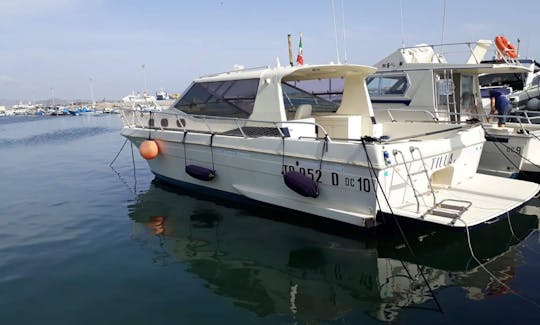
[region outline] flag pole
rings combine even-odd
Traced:
[[[291,34],[288,34],[288,48],[289,60],[290,66],[293,66],[293,58],[292,49]]]

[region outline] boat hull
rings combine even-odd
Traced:
[[[219,196],[241,197],[362,227],[373,227],[379,224],[377,217],[380,212],[451,227],[472,227],[492,220],[523,204],[538,192],[540,186],[531,183],[476,174],[476,170],[482,149],[484,135],[480,126],[459,132],[442,140],[434,139],[414,142],[404,141],[392,143],[330,142],[327,146],[320,140],[283,139],[274,137],[250,138],[204,134],[166,131],[153,131],[152,135],[158,144],[160,153],[156,158],[148,161],[151,171],[160,178],[172,184],[207,190]],[[285,185],[283,174],[293,171],[304,175],[318,186],[321,194],[317,197],[304,197]],[[449,200],[472,200],[480,203],[454,216],[440,216],[433,209],[435,204]],[[185,171],[185,165],[193,165],[215,171],[215,179],[203,180],[192,177]],[[148,137],[148,130],[125,127],[122,134],[138,146]],[[504,199],[499,194],[502,188],[512,188],[512,196]],[[422,152],[423,157],[415,156],[415,151]],[[478,183],[482,185],[479,190],[474,188]],[[493,207],[486,210],[482,206]],[[490,188],[494,190],[481,193]]]
[[[540,161],[538,153],[540,152],[540,131],[537,126],[529,126],[526,127],[531,129],[528,134],[520,134],[515,132],[521,127],[505,127],[501,128],[491,127],[486,127],[486,142],[479,165],[479,171],[483,173],[505,177],[517,178],[534,181],[538,183],[538,174],[540,174]]]

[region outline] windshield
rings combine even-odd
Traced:
[[[408,88],[407,76],[403,75],[382,75],[378,76],[371,76],[366,79],[368,89],[370,97],[395,96],[403,96]]]
[[[202,82],[194,83],[180,100],[176,103],[174,107],[188,114],[243,118],[248,118],[252,113],[259,83],[259,79],[243,79],[239,80],[233,80],[210,82]]]
[[[282,87],[284,105],[288,119],[292,119],[296,111],[300,105],[310,105],[312,113],[335,113],[339,107],[341,100],[344,82],[343,79],[318,79],[316,80],[310,80],[283,82]]]

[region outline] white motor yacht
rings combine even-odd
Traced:
[[[520,206],[538,193],[540,186],[534,183],[476,173],[485,140],[482,125],[452,125],[439,123],[381,122],[375,118],[365,79],[375,71],[374,67],[345,64],[330,64],[236,70],[196,79],[171,108],[156,113],[130,109],[122,110],[123,127],[121,134],[139,147],[151,170],[159,179],[189,189],[206,192],[216,196],[260,202],[363,227],[375,227],[383,220],[379,217],[388,214],[449,227],[468,227],[492,222],[509,211]],[[318,94],[316,88],[334,82],[344,84],[342,99],[336,103],[329,94]]]
[[[436,45],[423,45],[407,48],[400,48],[376,64],[379,69],[376,74],[368,78],[368,89],[373,102],[376,116],[379,121],[401,121],[408,120],[459,123],[472,120],[482,120],[487,139],[479,165],[479,172],[507,177],[518,177],[538,182],[540,174],[540,124],[533,123],[535,118],[540,123],[540,118],[524,116],[507,116],[508,121],[504,127],[499,127],[497,122],[498,116],[488,116],[490,107],[483,108],[479,78],[491,75],[521,74],[529,72],[528,68],[514,61],[502,62],[480,63],[491,41],[480,41],[476,43],[463,43]],[[471,57],[464,63],[450,63],[441,51],[459,53],[459,48],[465,49],[460,53],[469,53]]]

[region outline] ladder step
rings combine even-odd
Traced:
[[[451,218],[453,219],[458,217],[462,214],[461,213],[454,211],[444,210],[436,208],[434,209],[432,209],[428,210],[428,214],[434,215],[437,216]]]
[[[461,212],[465,211],[469,208],[465,206],[452,205],[452,204],[441,203],[438,205],[441,209],[442,208],[450,210],[455,210]]]

